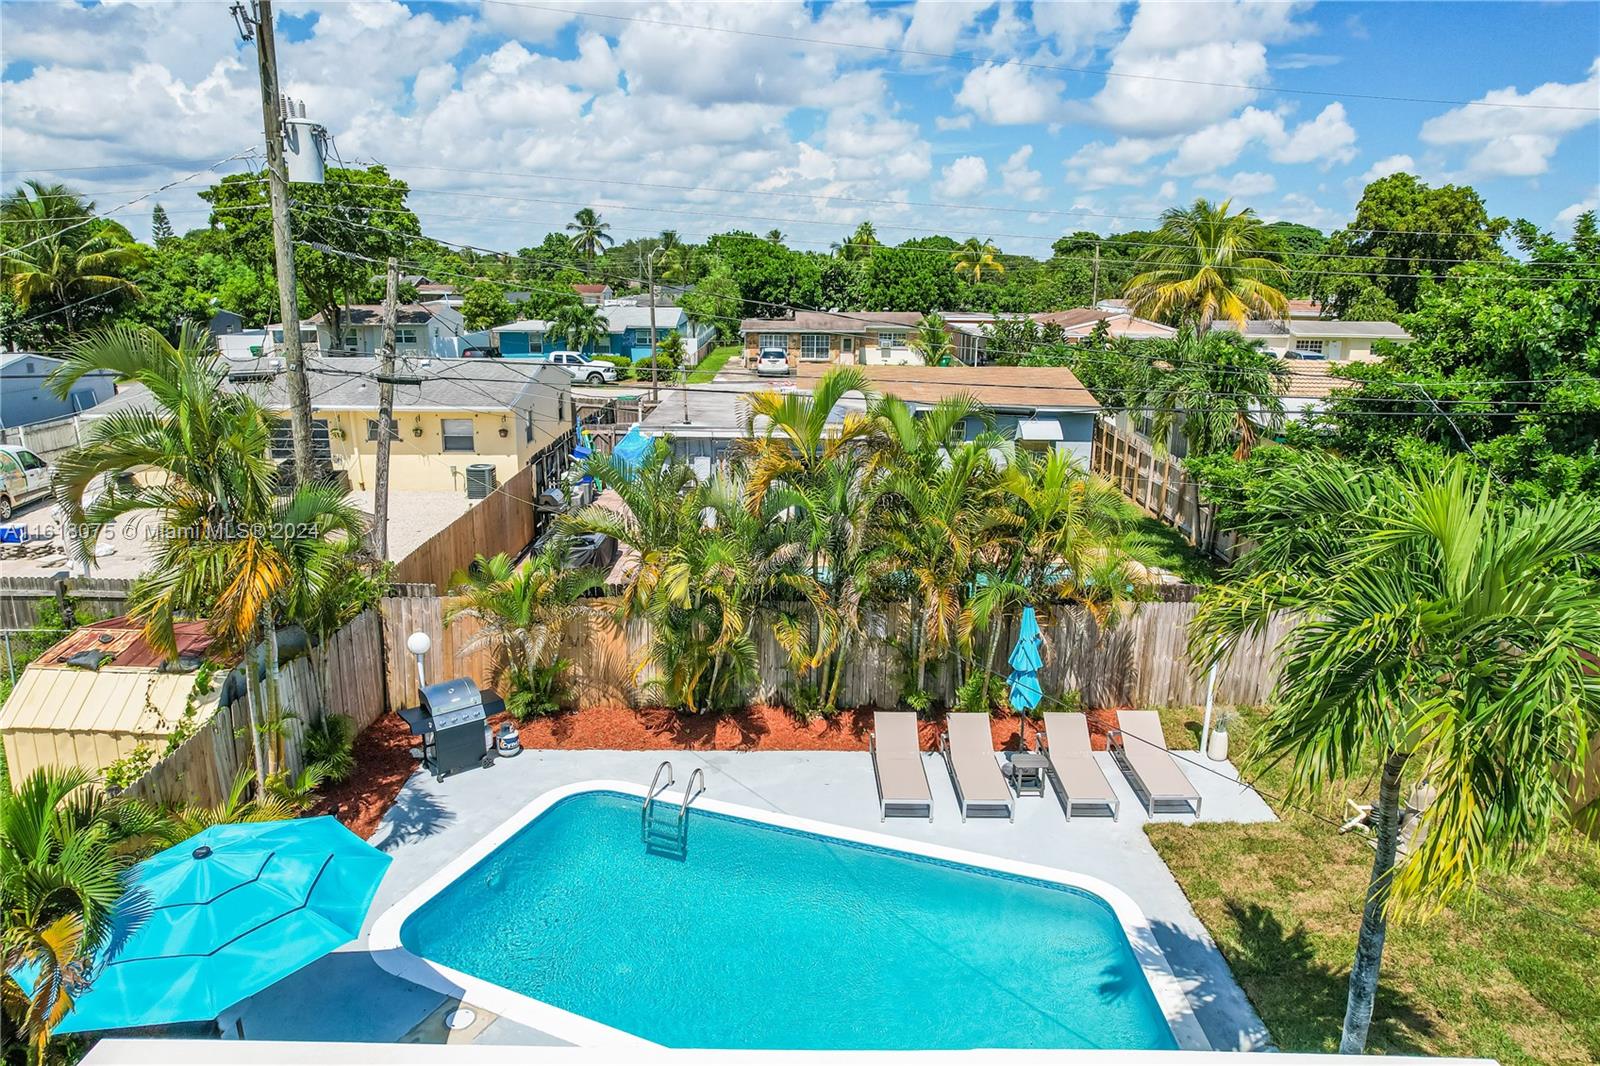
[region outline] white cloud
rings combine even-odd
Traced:
[[[972,111],[980,121],[1001,125],[1016,125],[1055,122],[1061,117],[1063,82],[1040,77],[1014,61],[1000,64],[985,64],[969,71],[955,98],[957,104]]]
[[[1596,101],[1600,99],[1600,57],[1589,67],[1587,79],[1574,83],[1547,82],[1521,94],[1514,86],[1493,90],[1478,98],[1476,104],[1522,104],[1518,107],[1462,106],[1424,121],[1418,136],[1427,144],[1477,146],[1465,165],[1472,177],[1525,177],[1545,173],[1562,137],[1597,121]]]
[[[1260,196],[1274,191],[1277,186],[1277,179],[1271,173],[1242,171],[1229,175],[1211,175],[1197,179],[1193,184],[1196,188],[1216,190],[1225,194],[1232,199],[1240,199]]]
[[[1416,173],[1417,165],[1412,156],[1402,153],[1398,153],[1377,160],[1364,172],[1359,180],[1362,185],[1401,172]]]
[[[935,128],[940,131],[952,131],[969,129],[973,123],[973,117],[969,112],[960,115],[950,116],[941,115],[935,117],[934,122]]]
[[[1355,155],[1356,133],[1347,120],[1343,105],[1336,102],[1328,105],[1314,118],[1293,129],[1279,143],[1272,145],[1270,156],[1276,162],[1293,164],[1315,162],[1325,170],[1337,163],[1348,163]]]
[[[1004,190],[1007,194],[1024,201],[1037,201],[1044,196],[1045,190],[1042,185],[1042,174],[1038,171],[1030,168],[1029,164],[1033,151],[1033,145],[1024,145],[1009,156],[1001,168],[1001,174]]]
[[[1266,146],[1273,162],[1288,163],[1320,162],[1325,170],[1334,164],[1347,162],[1354,157],[1355,132],[1346,119],[1342,104],[1334,103],[1324,108],[1317,116],[1291,129],[1287,129],[1282,115],[1248,106],[1237,115],[1188,135],[1180,142],[1176,156],[1166,168],[1169,173],[1180,175],[1211,173],[1235,163],[1248,148],[1258,143]]]
[[[991,6],[992,2],[957,2],[953,0],[917,0],[901,44],[907,50],[940,53],[949,53],[956,50],[957,44],[981,12]],[[906,65],[917,66],[939,61],[928,57],[905,57]]]
[[[1032,20],[1036,31],[1050,39],[1056,51],[1062,56],[1071,57],[1091,46],[1101,37],[1119,28],[1121,23],[1121,2],[1098,2],[1092,0],[1069,3],[1034,3],[1032,10]]]
[[[988,170],[985,160],[977,155],[962,156],[943,169],[935,192],[940,196],[950,199],[964,199],[982,190],[987,182]]]
[[[1579,216],[1585,213],[1600,210],[1600,187],[1596,187],[1588,197],[1565,208],[1556,215],[1554,220],[1558,229],[1570,232],[1573,228]]]
[[[1312,197],[1296,193],[1285,194],[1278,207],[1264,210],[1260,213],[1270,221],[1279,219],[1298,223],[1326,231],[1341,228],[1349,219],[1349,213],[1335,210]]]
[[[1111,144],[1092,142],[1080,149],[1066,161],[1068,182],[1084,192],[1120,185],[1136,186],[1147,183],[1153,175],[1153,170],[1147,164],[1156,157],[1170,151],[1173,146],[1172,139],[1123,138]]]

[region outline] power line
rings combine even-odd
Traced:
[[[654,25],[837,48],[847,48],[903,56],[949,60],[974,65],[1012,66],[1024,69],[1077,74],[1112,79],[1120,79],[1332,98],[1451,106],[1555,111],[1600,112],[1600,108],[1572,105],[1497,102],[1328,91],[1176,77],[1015,59],[1000,62],[971,53],[949,53],[859,42],[841,41],[693,23],[686,23],[641,16],[618,15],[594,9],[580,10],[508,0],[484,0],[485,3],[591,18],[601,18],[631,23]]]

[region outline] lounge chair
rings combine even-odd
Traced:
[[[1086,715],[1080,712],[1047,712],[1044,716],[1044,733],[1036,733],[1036,749],[1050,760],[1050,773],[1067,818],[1071,820],[1075,807],[1108,808],[1114,821],[1119,817],[1120,801],[1092,753]]]
[[[1163,808],[1169,813],[1191,813],[1199,817],[1202,799],[1184,774],[1178,762],[1166,748],[1159,717],[1155,711],[1120,711],[1118,715],[1119,728],[1108,732],[1108,749],[1152,815],[1162,812]]]
[[[1015,800],[995,758],[989,716],[983,713],[953,712],[947,716],[946,731],[941,735],[940,747],[952,780],[963,821],[970,813],[996,817],[1002,812],[1014,822]]]
[[[880,805],[880,821],[892,814],[899,816],[926,816],[932,822],[932,805],[931,792],[921,754],[915,712],[874,712],[874,730],[868,735]]]

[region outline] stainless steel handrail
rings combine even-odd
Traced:
[[[655,772],[642,809],[641,818],[641,834],[648,832],[650,810],[654,800],[659,793],[674,784],[674,773],[672,765],[669,760],[663,760],[658,766]],[[660,780],[663,770],[668,775],[665,784],[661,784]]]
[[[686,818],[687,810],[692,800],[705,791],[705,777],[703,768],[697,767],[692,773],[684,791],[683,798],[679,809],[678,823],[681,829]],[[699,791],[695,791],[695,783],[698,778],[700,784]]]

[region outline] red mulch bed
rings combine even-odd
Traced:
[[[743,712],[720,715],[688,715],[661,709],[596,707],[528,721],[518,729],[523,747],[530,749],[583,750],[721,750],[766,751],[867,750],[872,711],[844,711],[832,717],[802,721],[781,707],[757,706]],[[357,738],[355,749],[357,771],[351,779],[326,791],[310,814],[333,814],[364,839],[372,834],[417,764],[409,752],[416,741],[398,715],[386,714]],[[1009,715],[991,719],[996,750],[1017,749],[1017,717]],[[1115,710],[1088,711],[1092,745],[1103,749],[1105,729],[1115,726]],[[926,719],[918,724],[923,749],[936,751],[940,722]],[[1031,748],[1034,732],[1030,725],[1028,735]]]

